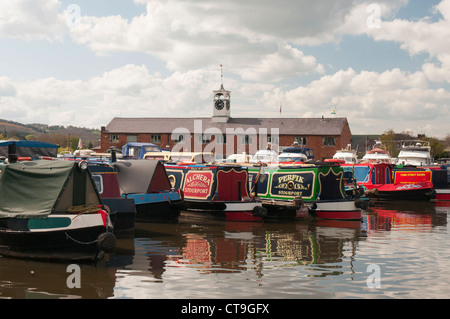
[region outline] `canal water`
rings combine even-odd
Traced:
[[[320,299],[431,298],[448,298],[450,294],[450,245],[448,223],[450,208],[430,202],[423,203],[400,202],[387,204],[377,204],[364,211],[362,222],[317,221],[309,220],[281,223],[250,223],[180,219],[178,224],[137,223],[134,234],[119,237],[116,252],[106,256],[106,260],[93,264],[80,264],[41,262],[0,257],[0,298],[23,299],[27,298],[92,299],[188,299],[193,300],[216,299],[251,300],[316,298]]]

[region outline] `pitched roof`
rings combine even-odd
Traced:
[[[272,129],[279,128],[279,135],[340,135],[347,122],[346,117],[340,118],[235,118],[231,117],[227,123],[221,123],[213,122],[211,117],[185,118],[123,118],[115,117],[105,128],[105,133],[126,133],[130,134],[147,133],[153,134],[162,133],[171,133],[177,128],[184,128],[194,134],[194,128],[203,133],[209,128],[217,128],[226,134],[226,128],[237,130],[241,129],[245,130],[253,128],[258,131],[261,128],[266,128],[269,135]]]

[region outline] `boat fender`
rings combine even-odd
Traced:
[[[116,247],[116,237],[113,233],[109,232],[106,232],[102,233],[98,236],[97,241],[98,248],[106,253],[110,253],[114,251]]]
[[[369,197],[376,196],[377,196],[378,192],[379,192],[377,188],[372,188],[374,189],[370,189],[366,191],[365,191],[364,195]]]
[[[436,192],[434,188],[432,189],[428,192],[425,194],[428,198],[433,199],[437,198],[436,197]]]
[[[263,217],[267,216],[267,209],[265,207],[257,206],[253,208],[253,215],[256,216]]]

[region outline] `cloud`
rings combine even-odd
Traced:
[[[50,78],[40,79],[33,81],[17,81],[4,77],[0,78],[0,118],[10,118],[23,123],[46,123],[54,125],[71,125],[91,127],[99,127],[107,124],[114,116],[131,117],[144,117],[173,116],[181,113],[186,116],[211,115],[212,90],[217,83],[217,72],[205,70],[188,71],[184,73],[176,72],[168,77],[164,78],[159,74],[150,74],[146,66],[126,65],[121,67],[83,81],[78,80],[66,81]]]
[[[267,110],[283,101],[283,116],[314,117],[323,116],[330,117],[332,109],[336,108],[338,116],[347,117],[353,132],[365,132],[369,134],[381,133],[390,128],[400,131],[405,130],[413,126],[416,133],[424,132],[436,136],[443,136],[448,130],[448,123],[450,111],[450,93],[443,89],[430,89],[425,75],[421,72],[411,73],[395,69],[379,73],[366,71],[358,72],[350,68],[346,70],[341,70],[331,75],[326,75],[308,85],[285,91],[275,89],[264,96],[264,103]]]
[[[398,131],[414,128],[414,133],[426,133],[430,135],[443,137],[448,131],[448,125],[450,110],[450,93],[443,89],[429,89],[426,77],[421,71],[412,73],[396,69],[383,72],[356,71],[350,68],[330,75],[324,75],[307,85],[288,90],[283,89],[274,84],[249,83],[227,78],[226,88],[232,91],[232,106],[231,113],[233,117],[255,117],[255,111],[258,117],[278,117],[280,104],[282,104],[282,117],[330,117],[331,110],[336,108],[338,116],[347,117],[353,133],[377,134],[392,128]],[[78,80],[68,81],[48,78],[31,81],[15,81],[5,77],[0,78],[0,118],[8,118],[25,123],[46,123],[56,125],[72,125],[98,128],[105,125],[114,117],[166,117],[182,115],[183,117],[212,116],[212,91],[218,88],[218,71],[203,69],[184,72],[176,72],[167,77],[150,73],[147,67],[129,64],[83,81]]]
[[[24,0],[0,0],[0,36],[14,38],[19,38],[27,40],[46,40],[48,41],[61,40],[67,30],[66,23],[66,16],[60,12],[60,2],[56,0],[36,0],[32,1]]]
[[[79,80],[66,81],[50,77],[31,81],[0,77],[0,117],[13,119],[24,123],[39,122],[52,124],[97,127],[106,125],[113,116],[153,117],[158,116],[211,116],[212,91],[220,84],[219,63],[225,66],[225,87],[232,91],[232,116],[265,117],[279,116],[279,108],[282,103],[283,116],[307,117],[330,116],[331,109],[336,108],[338,115],[347,117],[353,132],[379,133],[390,128],[399,131],[410,128],[433,135],[446,134],[449,114],[449,91],[438,87],[439,82],[450,82],[450,48],[444,39],[449,38],[450,0],[442,0],[429,17],[412,20],[395,18],[397,11],[409,4],[407,0],[345,1],[326,0],[313,2],[305,0],[287,0],[282,4],[268,0],[229,1],[223,2],[200,0],[133,0],[146,7],[144,13],[129,19],[116,15],[98,17],[85,15],[77,17],[56,0],[14,1],[0,0],[0,36],[49,41],[61,40],[68,33],[74,43],[86,47],[99,56],[113,56],[118,52],[138,52],[153,56],[164,62],[171,73],[165,76],[149,71],[150,66],[136,65],[129,61],[83,81]],[[350,65],[341,70],[326,72],[324,66],[335,60],[321,60],[308,53],[308,48],[331,42],[339,43],[342,36],[362,36],[370,37],[375,43],[387,41],[398,43],[399,48],[412,56],[425,53],[430,57],[415,71],[410,72],[396,68],[379,72],[355,71]],[[316,80],[309,83],[298,84],[307,74]],[[288,79],[296,79],[296,84],[288,83]]]
[[[450,0],[443,0],[435,6],[430,15],[417,20],[389,19],[398,7],[395,5],[379,4],[380,19],[380,23],[378,27],[370,25],[371,20],[365,20],[364,12],[368,8],[364,5],[356,6],[346,22],[339,31],[343,33],[356,35],[361,34],[365,34],[371,37],[376,41],[386,41],[399,43],[401,49],[405,50],[412,56],[424,53],[428,54],[430,58],[430,62],[424,63],[422,70],[429,80],[435,82],[450,82],[450,47],[445,39],[450,38]],[[399,1],[396,5],[401,5],[405,1]],[[375,11],[370,11],[371,15],[375,14]]]
[[[146,13],[135,17],[129,21],[119,16],[98,17],[82,16],[78,26],[70,29],[72,40],[79,44],[86,45],[97,54],[103,55],[121,51],[144,52],[166,61],[166,66],[172,71],[184,71],[226,64],[229,71],[239,75],[245,80],[271,81],[313,73],[323,73],[323,66],[312,56],[305,55],[299,48],[294,48],[293,44],[307,42],[314,37],[319,38],[332,33],[334,29],[342,24],[354,1],[322,1],[316,2],[292,0],[284,2],[282,7],[289,7],[289,11],[280,9],[280,4],[269,0],[257,1],[241,1],[233,0],[226,3],[206,1],[176,1],[172,0],[162,1],[149,0],[135,2],[146,5]]]

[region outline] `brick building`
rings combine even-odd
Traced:
[[[326,118],[235,118],[230,116],[230,91],[225,90],[222,85],[220,89],[213,92],[213,117],[185,118],[180,117],[166,118],[113,118],[107,126],[101,128],[101,152],[105,151],[112,146],[120,148],[128,142],[150,142],[171,150],[184,151],[213,151],[216,155],[225,157],[232,154],[245,152],[251,155],[259,149],[265,149],[269,146],[279,151],[286,147],[291,146],[294,142],[313,149],[316,161],[332,157],[336,151],[351,144],[352,136],[347,119],[335,117]]]

